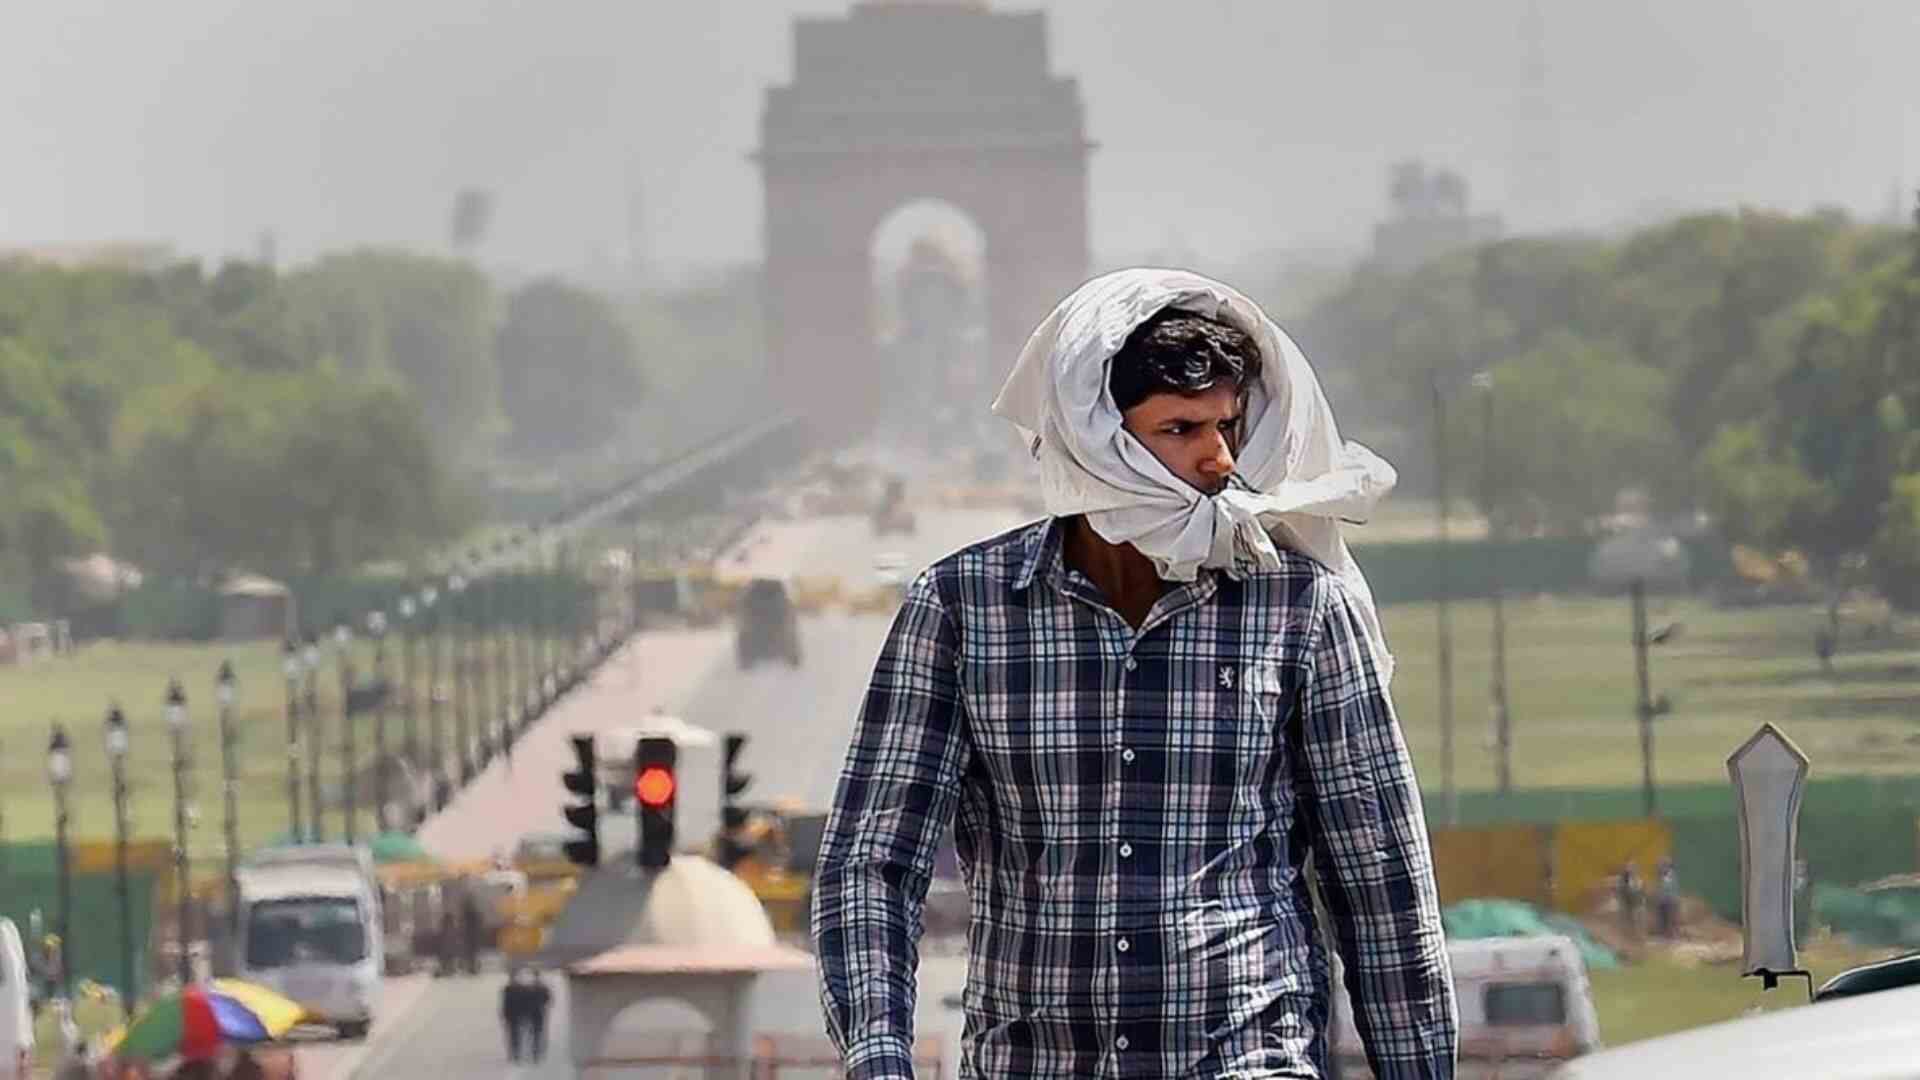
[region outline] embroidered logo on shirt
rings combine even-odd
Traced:
[[[1235,683],[1236,670],[1234,666],[1228,665],[1220,668],[1218,672],[1218,678],[1221,689],[1232,690]]]

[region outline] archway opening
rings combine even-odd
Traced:
[[[876,225],[868,248],[871,277],[871,337],[888,418],[881,426],[903,436],[946,448],[965,438],[985,413],[991,390],[985,383],[989,295],[986,288],[987,236],[978,223],[951,203],[936,199],[915,199],[892,210]]]
[[[679,999],[655,998],[636,1003],[622,1010],[608,1024],[600,1054],[600,1058],[623,1061],[688,1062],[683,1066],[663,1065],[642,1070],[642,1074],[676,1080],[702,1080],[710,1074],[700,1063],[711,1053],[712,1025],[702,1013]]]

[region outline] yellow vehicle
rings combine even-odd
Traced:
[[[512,865],[525,878],[525,888],[518,893],[500,898],[495,908],[501,923],[495,940],[502,953],[510,959],[527,956],[537,952],[543,943],[547,929],[571,900],[577,888],[581,869],[565,857],[563,846],[564,836],[536,834],[522,839],[513,854]]]

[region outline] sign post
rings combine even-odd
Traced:
[[[1774,988],[1783,974],[1807,978],[1811,989],[1811,974],[1797,966],[1793,913],[1798,819],[1810,766],[1809,758],[1773,724],[1767,723],[1728,757],[1727,768],[1735,788],[1738,811],[1742,876],[1743,976],[1760,976],[1766,989]]]

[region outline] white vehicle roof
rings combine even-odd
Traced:
[[[370,851],[363,847],[329,843],[315,843],[266,848],[254,852],[242,863],[243,867],[310,866],[330,866],[358,873],[369,878],[375,876],[374,864]]]
[[[1485,977],[1510,971],[1545,970],[1584,970],[1584,961],[1577,944],[1565,935],[1540,935],[1526,937],[1449,940],[1448,949],[1455,980],[1471,976]]]
[[[306,896],[317,897],[357,896],[370,890],[370,882],[356,870],[326,865],[290,865],[248,866],[239,869],[237,875],[242,895],[248,900],[272,900]]]
[[[1920,1076],[1920,987],[1907,987],[1761,1014],[1639,1042],[1577,1059],[1553,1074],[1555,1080],[1643,1080],[1672,1076],[1794,1077],[1815,1080],[1910,1080]],[[1791,992],[1789,983],[1773,993]]]

